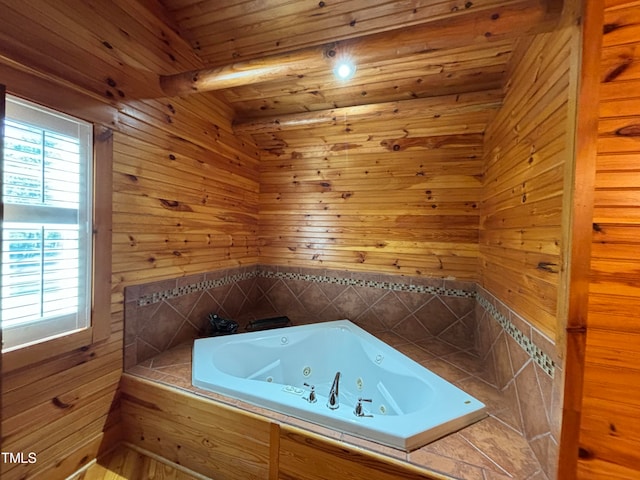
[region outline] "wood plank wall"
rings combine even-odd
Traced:
[[[445,475],[430,473],[419,467],[332,439],[307,431],[293,425],[281,424],[263,416],[186,392],[181,392],[155,382],[125,374],[122,380],[124,437],[127,442],[213,479],[220,480],[320,480],[347,478],[351,480],[395,480],[445,480]]]
[[[638,118],[640,114],[640,9],[634,0],[605,0],[603,39],[600,61],[600,93],[595,184],[591,269],[581,424],[579,437],[580,451],[577,478],[630,480],[640,478],[640,368],[637,360],[640,349],[640,283],[638,275],[640,268],[640,162],[640,150]],[[598,8],[600,2],[594,2],[589,8]]]
[[[258,261],[256,241],[258,190],[257,154],[252,146],[237,139],[230,131],[230,109],[211,95],[169,100],[158,97],[157,74],[202,67],[190,48],[159,17],[144,6],[152,3],[127,0],[97,3],[74,0],[50,2],[20,2],[0,0],[0,83],[7,83],[7,91],[71,113],[114,129],[113,202],[113,261],[111,293],[111,338],[2,376],[2,452],[36,452],[38,461],[33,464],[2,464],[1,478],[63,478],[91,459],[99,449],[116,441],[120,436],[117,387],[122,372],[123,320],[123,289],[127,285],[158,280]]]
[[[156,75],[201,66],[188,47],[153,13],[132,0],[115,0],[107,10],[96,12],[90,3],[77,0],[31,3],[2,0],[0,4],[0,80],[10,91],[115,128],[112,317],[110,340],[3,377],[2,451],[37,451],[38,463],[3,467],[2,478],[61,478],[94,456],[101,444],[118,438],[117,386],[121,373],[123,328],[122,291],[127,284],[157,280],[239,264],[278,263],[476,279],[552,337],[557,334],[557,292],[560,285],[562,182],[568,142],[566,135],[571,47],[565,32],[544,35],[521,47],[521,61],[514,71],[505,106],[486,132],[486,144],[480,137],[492,111],[443,119],[425,118],[421,125],[406,122],[343,122],[321,131],[293,130],[273,135],[273,150],[263,158],[262,187],[258,198],[258,160],[254,148],[232,136],[227,107],[211,96],[168,101],[157,97]],[[637,129],[633,118],[638,116],[637,7],[632,0],[608,0],[602,66],[603,75],[591,292],[582,432],[583,457],[578,464],[581,478],[637,478],[640,406],[634,358],[640,346],[637,313],[640,309],[637,290],[638,206]],[[489,155],[482,160],[483,142]]]
[[[502,92],[487,91],[430,99],[432,105],[419,116],[394,115],[353,120],[338,114],[332,125],[290,128],[275,132],[253,134],[256,143],[267,148],[261,159],[260,190],[260,258],[262,263],[432,276],[472,280],[477,279],[479,201],[482,187],[482,154],[484,128],[499,104]]]
[[[562,28],[521,42],[515,50],[504,105],[488,127],[485,137],[485,159],[483,193],[480,208],[480,232],[479,247],[481,285],[554,340],[562,323],[558,309],[560,288],[563,277],[564,222],[565,180],[571,173],[573,119],[571,98],[576,72],[571,57],[578,56],[575,28]]]
[[[187,98],[150,102],[137,102],[128,123],[122,121],[115,137],[114,152],[115,156],[113,201],[114,217],[113,252],[114,290],[121,293],[125,285],[178,277],[230,266],[257,263],[257,242],[258,155],[255,149],[232,135],[217,112],[220,108],[205,96],[192,96]]]

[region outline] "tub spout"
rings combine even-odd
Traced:
[[[338,371],[335,376],[333,382],[328,398],[327,407],[333,410],[339,408],[339,386],[340,372]]]

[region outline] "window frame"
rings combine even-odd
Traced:
[[[6,276],[8,293],[26,291],[18,285],[12,286],[11,276],[16,273],[18,278],[31,274],[40,285],[33,297],[3,297],[3,301],[17,306],[30,299],[30,315],[20,307],[2,311],[9,316],[3,319],[3,348],[10,351],[86,328],[91,322],[91,295],[93,280],[91,264],[93,243],[92,233],[93,195],[93,124],[77,118],[14,96],[5,96],[4,161],[3,196],[4,201],[3,234],[7,242],[2,274]],[[76,286],[69,290],[61,283],[50,285],[56,288],[64,288],[55,295],[47,294],[46,281],[61,267],[60,274],[77,276]],[[76,294],[77,302],[74,311],[64,309],[62,304],[56,304],[56,297]],[[31,268],[25,265],[24,256],[32,255],[33,247],[39,248],[40,255]],[[64,177],[58,176],[68,168],[76,169],[76,176],[68,178],[71,182],[57,185]],[[30,152],[28,157],[42,163],[38,165],[25,164],[23,157],[13,158],[16,152]],[[76,156],[66,157],[57,155],[70,147],[78,148]],[[55,241],[56,235],[76,244],[69,249],[63,243]],[[70,254],[75,266],[64,261],[65,254]],[[27,239],[33,236],[41,239],[35,244]],[[73,193],[71,197],[57,192],[62,190]],[[22,249],[27,244],[28,251],[15,250],[11,247]],[[56,256],[61,256],[62,261],[56,261]],[[32,151],[33,145],[40,151]]]
[[[93,124],[93,160],[92,179],[93,183],[92,202],[93,217],[92,224],[91,294],[90,323],[83,329],[2,353],[2,374],[76,350],[84,350],[92,344],[109,339],[111,332],[111,239],[112,222],[111,210],[113,147],[113,130],[76,114],[71,113],[75,116]],[[4,126],[5,87],[0,85],[0,124]],[[47,103],[43,106],[65,113],[64,109]],[[25,100],[33,102],[28,96],[7,92]],[[4,206],[0,200],[0,214],[3,219]],[[4,139],[4,132],[0,130],[0,138]]]

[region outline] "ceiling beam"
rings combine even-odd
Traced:
[[[282,78],[292,75],[302,75],[308,71],[322,69],[332,70],[335,62],[345,57],[353,59],[358,65],[427,52],[455,48],[477,43],[498,41],[551,30],[559,21],[559,12],[550,6],[562,3],[555,0],[522,0],[488,9],[477,9],[473,6],[457,12],[454,16],[422,24],[345,40],[232,64],[169,75],[160,75],[160,86],[166,95],[173,96],[229,88]]]
[[[498,109],[502,103],[504,93],[501,89],[484,91],[381,103],[354,106],[318,111],[292,114],[276,117],[269,117],[241,120],[234,122],[233,129],[236,134],[246,133],[251,134],[339,125],[348,122],[364,119],[368,120],[390,118],[411,118],[416,115],[423,117],[437,116],[456,115],[491,109]]]

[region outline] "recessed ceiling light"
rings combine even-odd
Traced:
[[[354,63],[348,60],[340,60],[336,65],[334,69],[334,73],[336,77],[342,80],[347,80],[353,77],[354,73],[355,75],[356,67]]]

